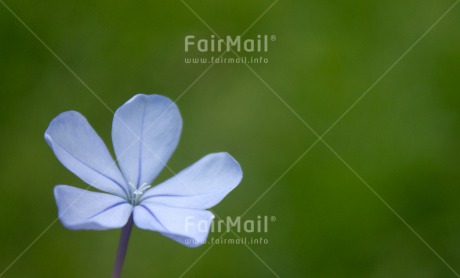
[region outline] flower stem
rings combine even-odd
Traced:
[[[128,221],[124,227],[122,229],[120,237],[114,266],[112,276],[112,278],[117,278],[121,277],[121,274],[126,254],[129,240],[133,224],[133,215],[131,214]]]

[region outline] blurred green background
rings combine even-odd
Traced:
[[[210,152],[228,151],[241,163],[244,173],[243,183],[213,210],[221,217],[240,215],[291,166],[317,138],[242,64],[217,64],[190,87],[209,65],[184,63],[184,36],[210,37],[211,33],[180,1],[46,1],[2,0],[42,38],[113,110],[137,93],[159,93],[175,99],[189,88],[178,104],[185,122],[181,141],[169,164],[177,172]],[[460,272],[460,11],[459,4],[390,72],[369,93],[329,134],[324,138],[452,268]],[[245,218],[254,219],[259,215],[276,216],[267,234],[239,234],[243,237],[262,236],[269,240],[268,244],[250,246],[279,277],[456,277],[454,273],[426,246],[323,144],[319,143],[297,164],[251,209]],[[246,37],[266,34],[278,37],[266,54],[269,64],[250,65],[295,111],[319,133],[323,132],[358,98],[453,4],[454,0],[404,1],[315,1],[280,1],[252,27]],[[57,213],[52,190],[57,183],[83,187],[87,186],[60,164],[44,141],[43,134],[52,118],[65,110],[76,110],[85,115],[107,144],[111,147],[110,131],[112,115],[4,6],[0,4],[0,149],[0,273],[55,220]],[[184,277],[269,277],[274,276],[245,245],[216,245],[189,269],[210,245],[188,249],[156,233],[134,228],[124,270],[125,277],[179,277],[187,270]],[[120,230],[102,231],[68,231],[58,221],[5,273],[3,277],[110,277]],[[241,34],[273,1],[206,1],[188,0],[188,4],[222,36]],[[164,170],[159,180],[172,176]]]

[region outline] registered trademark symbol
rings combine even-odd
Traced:
[[[271,35],[270,37],[271,41],[275,41],[276,40],[276,36],[275,35]],[[276,219],[276,218],[275,217],[275,219]]]
[[[276,221],[276,217],[275,216],[271,216],[270,219],[271,222],[275,222]]]

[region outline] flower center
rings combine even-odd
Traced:
[[[147,184],[148,183],[143,183],[139,188],[135,185],[133,183],[129,182],[129,186],[130,185],[132,190],[130,191],[131,193],[129,197],[131,204],[134,206],[139,204],[140,200],[141,197],[146,190],[152,186]]]

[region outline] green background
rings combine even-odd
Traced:
[[[177,172],[210,152],[227,151],[239,161],[244,171],[244,181],[213,210],[221,217],[240,215],[277,180],[276,184],[244,217],[253,220],[259,215],[276,216],[267,234],[238,234],[243,237],[262,236],[270,240],[268,245],[249,245],[279,277],[455,277],[454,273],[351,171],[321,141],[289,171],[281,176],[317,138],[245,65],[216,64],[189,88],[209,65],[184,64],[184,36],[210,37],[211,33],[181,1],[43,1],[3,0],[113,110],[137,93],[159,93],[174,99],[188,92],[177,102],[185,123],[180,143],[168,165]],[[377,84],[324,139],[454,270],[460,271],[460,9],[459,4]],[[292,109],[319,133],[323,132],[356,100],[453,4],[454,0],[404,1],[280,1],[246,34],[248,38],[261,34],[276,35],[277,40],[269,44],[268,64],[250,65]],[[0,272],[4,269],[56,219],[57,212],[52,191],[55,184],[68,184],[82,188],[87,186],[60,164],[44,141],[43,134],[50,121],[62,111],[76,110],[84,114],[111,149],[110,132],[112,113],[75,78],[4,6],[0,4],[0,217]],[[56,221],[6,273],[4,277],[110,277],[120,230],[101,231],[69,231]],[[209,244],[196,249],[188,249],[157,233],[134,228],[125,266],[125,277],[179,277],[205,252]],[[275,275],[244,245],[214,245],[183,277],[270,277]],[[189,5],[220,35],[239,35],[273,2],[269,1],[189,1]],[[167,179],[171,174],[164,170],[159,179]]]

